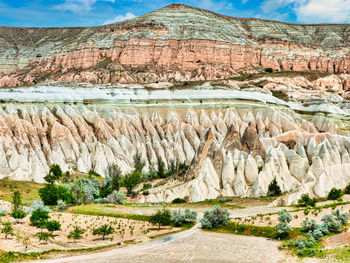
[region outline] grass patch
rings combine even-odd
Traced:
[[[150,216],[146,215],[131,214],[127,214],[117,213],[113,211],[113,207],[109,205],[93,204],[87,204],[89,205],[84,205],[72,207],[67,210],[66,212],[77,214],[93,215],[98,216],[106,216],[120,218],[130,219],[134,220],[147,221],[149,220]]]
[[[12,196],[13,192],[18,191],[21,193],[24,206],[25,205],[29,205],[35,200],[40,200],[39,193],[38,195],[38,190],[44,186],[43,184],[39,184],[34,182],[26,181],[16,181],[8,179],[1,179],[0,182],[0,199],[7,201],[12,201]]]
[[[246,224],[241,224],[234,222],[229,222],[228,225],[219,228],[207,229],[205,230],[207,231],[232,234],[241,235],[256,236],[279,240],[278,236],[278,232],[276,231],[275,227],[269,226],[258,226]],[[290,233],[290,235],[289,239],[296,239],[294,238],[305,236],[305,233],[303,233],[301,228],[293,228]]]

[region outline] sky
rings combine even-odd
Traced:
[[[237,0],[187,0],[179,1],[157,0],[49,0],[0,0],[0,26],[33,27],[55,27],[78,26],[94,26],[117,22],[136,17],[158,9],[173,3],[180,3],[209,10],[218,13],[235,17],[251,17],[295,23],[350,23],[350,0]]]

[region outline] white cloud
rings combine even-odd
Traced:
[[[309,23],[321,22],[324,23],[350,23],[350,0],[310,0],[308,1],[303,1],[303,3],[296,3],[295,7],[295,11],[297,18],[298,22]]]
[[[276,16],[286,14],[286,12],[290,12],[294,13],[298,22],[307,23],[350,23],[350,0],[265,0],[261,6],[262,11],[266,14],[276,14]],[[283,8],[287,8],[281,12]]]
[[[107,20],[103,23],[104,25],[109,24],[111,24],[117,22],[121,22],[125,20],[131,19],[137,17],[132,13],[129,12],[124,15],[119,15],[114,18]]]
[[[91,10],[93,5],[97,2],[110,2],[114,3],[116,1],[114,0],[65,0],[64,3],[57,5],[54,6],[55,9],[63,11],[70,11],[78,13],[79,12],[84,12],[89,11]]]

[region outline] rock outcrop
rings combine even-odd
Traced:
[[[182,5],[171,5],[140,17],[119,23],[97,27],[83,28],[18,28],[0,27],[0,80],[0,87],[55,81],[62,81],[100,83],[147,83],[159,81],[193,81],[229,78],[241,72],[256,72],[265,68],[288,71],[318,70],[333,73],[350,73],[350,25],[301,25],[256,19],[235,18],[219,15],[211,12]]]

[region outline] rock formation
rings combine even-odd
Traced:
[[[265,68],[290,71],[317,70],[333,73],[350,73],[350,25],[301,25],[256,19],[234,18],[220,15],[204,10],[174,4],[137,18],[122,22],[98,27],[82,28],[18,28],[0,27],[0,87],[55,81],[87,82],[94,83],[149,83],[159,81],[193,81],[229,78],[241,72],[256,72]]]

